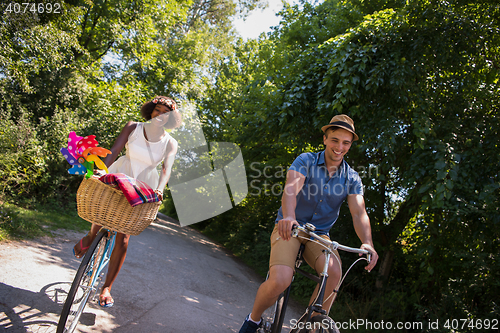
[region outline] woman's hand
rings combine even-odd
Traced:
[[[99,178],[106,174],[107,173],[103,170],[99,169],[94,169],[93,172],[93,177]]]
[[[159,189],[156,189],[154,192],[156,193],[160,201],[163,201],[163,191]]]

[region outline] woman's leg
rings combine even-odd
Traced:
[[[110,294],[111,287],[115,280],[122,266],[126,256],[130,235],[126,235],[121,233],[117,233],[115,244],[110,260],[108,267],[108,270],[105,282],[103,286],[99,299],[100,305],[110,304],[114,302]]]
[[[92,224],[91,228],[88,234],[75,244],[74,249],[75,256],[78,258],[82,258],[85,254],[95,238],[97,234],[101,228],[102,227],[96,224]]]

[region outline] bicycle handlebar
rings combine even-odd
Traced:
[[[366,255],[369,264],[371,260],[371,253],[367,250],[362,249],[358,248],[354,248],[342,245],[335,241],[327,240],[321,237],[315,233],[315,226],[309,223],[304,226],[293,225],[292,230],[292,237],[298,237],[298,231],[301,231],[312,237],[316,240],[322,243],[325,247],[330,249],[335,250],[339,249],[348,252],[362,254]]]

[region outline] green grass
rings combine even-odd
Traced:
[[[58,203],[46,204],[37,204],[32,208],[28,209],[0,201],[0,241],[12,239],[29,239],[42,236],[52,236],[52,231],[60,229],[79,231],[88,231],[90,227],[90,223],[79,217],[77,213],[76,203],[68,207],[61,207]],[[171,212],[163,203],[160,210],[170,214]]]
[[[59,229],[65,229],[79,231],[84,231],[90,228],[90,223],[80,218],[77,214],[76,207],[70,207],[62,208],[55,204],[50,205],[39,205],[35,208],[29,209],[22,208],[8,203],[0,203],[0,241],[12,239],[27,239],[47,235],[52,237],[52,231]]]

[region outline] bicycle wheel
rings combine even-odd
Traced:
[[[299,323],[299,326],[303,327],[297,332],[302,333],[340,333],[334,321],[329,317],[325,315],[319,315],[312,317],[310,321],[303,323]]]
[[[95,292],[97,277],[95,276],[104,251],[107,239],[105,236],[108,232],[102,229],[97,235],[84,257],[77,272],[63,307],[59,321],[56,333],[69,333],[73,332],[86,305],[92,293]]]

